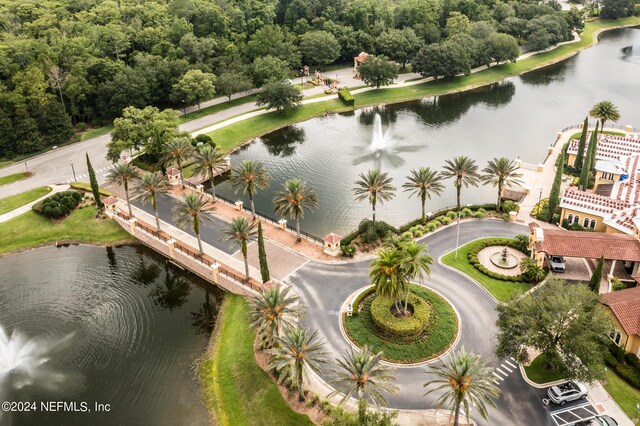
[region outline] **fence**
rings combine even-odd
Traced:
[[[612,124],[606,124],[605,128],[610,129],[622,130],[626,133],[628,133],[626,129],[627,126]],[[570,130],[576,129],[581,130],[583,124],[578,124],[576,125],[571,126],[564,128],[561,132],[563,133]],[[631,133],[640,133],[640,129],[633,127],[632,126]]]

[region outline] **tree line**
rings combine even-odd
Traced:
[[[37,151],[69,140],[73,135],[73,126],[82,131],[88,123],[99,125],[116,117],[128,106],[167,108],[196,104],[217,94],[227,96],[292,76],[304,65],[319,67],[339,61],[348,62],[361,51],[382,55],[400,64],[422,64],[434,55],[436,65],[424,65],[427,74],[438,64],[454,61],[453,69],[464,73],[472,66],[513,59],[518,44],[536,50],[569,38],[571,31],[582,28],[582,16],[576,11],[561,11],[557,4],[542,4],[523,1],[497,2],[414,0],[377,1],[373,0],[232,0],[226,1],[188,0],[113,1],[107,0],[28,2],[20,0],[6,0],[0,4],[0,119],[3,129],[0,156],[8,158]],[[438,72],[443,77],[454,71]]]

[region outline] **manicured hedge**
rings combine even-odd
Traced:
[[[355,98],[350,92],[347,88],[345,88],[338,91],[338,96],[343,103],[348,106],[354,106],[355,104]]]
[[[467,217],[472,216],[478,218],[484,218],[487,210],[496,210],[496,203],[489,203],[487,204],[471,205],[466,207],[461,210],[461,217]],[[450,215],[454,218],[457,218],[457,210],[454,208],[446,208],[437,211],[426,217],[427,222],[433,221],[436,217]],[[417,225],[421,224],[421,217],[397,228],[400,232],[404,232]],[[481,216],[475,216],[479,211]]]
[[[67,215],[78,206],[83,197],[81,193],[73,191],[63,191],[53,195],[32,206],[32,210],[37,213],[49,218],[55,219],[63,217]]]
[[[480,251],[487,247],[494,246],[508,246],[517,250],[522,251],[515,240],[508,238],[498,238],[479,242],[478,242],[469,250],[468,257],[469,262],[479,271],[488,276],[499,280],[517,282],[529,282],[527,277],[523,274],[520,274],[516,276],[510,276],[497,273],[489,270],[479,262],[477,256]]]
[[[371,317],[376,326],[385,334],[405,337],[417,335],[424,329],[428,322],[431,310],[429,303],[423,299],[411,293],[409,295],[409,303],[413,308],[414,312],[412,317],[396,317],[392,314],[391,309],[394,303],[392,299],[377,296],[371,303]]]
[[[631,353],[626,353],[623,349],[611,342],[609,345],[609,351],[605,352],[604,357],[605,363],[616,371],[619,376],[629,384],[637,389],[640,389],[640,361],[636,355]]]
[[[375,288],[376,287],[372,286],[370,288],[366,289],[355,298],[352,304],[353,313],[354,315],[358,315],[360,307],[361,304],[364,299],[370,295],[375,292]]]

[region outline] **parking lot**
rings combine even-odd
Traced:
[[[550,406],[549,412],[553,426],[573,426],[593,418],[599,414],[595,406],[591,402],[583,400],[574,402],[574,404],[568,403],[563,406],[559,406],[552,404]]]

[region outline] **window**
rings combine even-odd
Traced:
[[[574,215],[570,214],[567,216],[567,220],[569,224],[572,224],[573,222],[573,216]]]
[[[591,229],[595,229],[596,223],[597,222],[593,219],[591,219],[590,223],[590,227]]]
[[[585,218],[583,223],[583,227],[586,228],[589,226],[589,218]]]
[[[576,215],[574,218],[574,219],[573,223],[577,223],[575,224],[579,223],[580,217],[581,216]]]
[[[612,341],[617,345],[620,346],[621,340],[621,334],[617,329],[613,329],[609,336]]]

